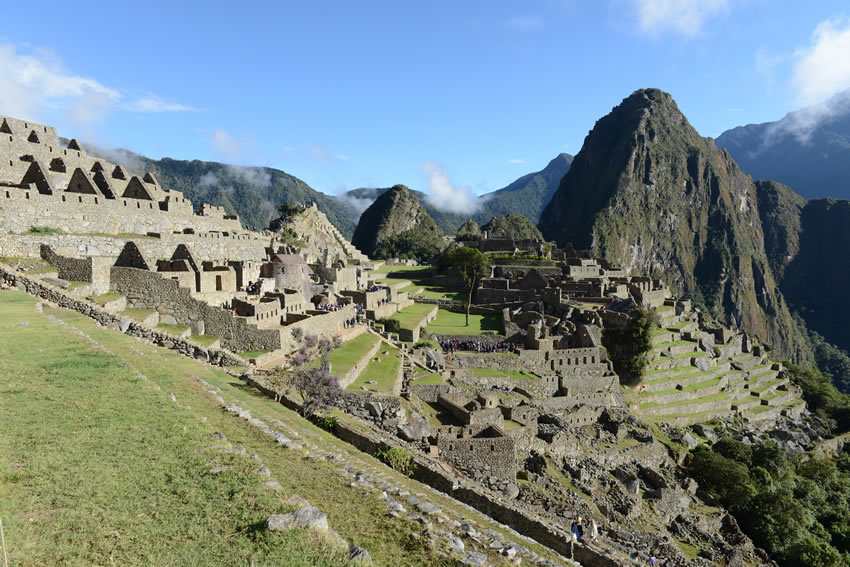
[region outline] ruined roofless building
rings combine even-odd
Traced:
[[[226,235],[245,233],[236,216],[226,215],[222,208],[203,205],[195,212],[191,202],[179,192],[163,188],[152,173],[136,174],[121,165],[88,155],[79,142],[72,140],[66,145],[61,145],[54,128],[22,120],[0,116],[0,220],[9,232],[25,233],[33,226],[47,226],[68,233],[141,234],[154,233],[158,234],[212,232]]]

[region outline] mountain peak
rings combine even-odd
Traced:
[[[641,89],[628,96],[606,116],[598,120],[539,221],[543,236],[564,245],[568,242],[631,270],[664,277],[678,293],[689,294],[710,309],[716,317],[762,336],[787,355],[794,351],[790,314],[777,298],[778,291],[766,260],[755,184],[711,140],[700,136],[680,111],[672,96],[658,89]]]

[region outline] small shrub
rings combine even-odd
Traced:
[[[382,461],[393,469],[408,476],[412,476],[415,466],[412,453],[407,449],[403,447],[392,447],[378,452],[376,456]]]
[[[316,418],[316,424],[323,429],[330,432],[334,432],[336,427],[338,423],[338,418],[335,416],[327,415],[323,415]]]
[[[28,233],[33,234],[61,234],[62,232],[61,230],[46,226],[31,226],[28,231]]]

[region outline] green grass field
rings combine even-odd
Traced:
[[[375,270],[375,277],[379,279],[379,283],[389,286],[404,281],[408,281],[412,284],[405,287],[404,291],[412,291],[420,288],[423,290],[418,296],[430,299],[445,299],[461,301],[465,300],[467,294],[465,290],[458,288],[451,288],[442,284],[439,277],[435,277],[432,266],[390,266],[384,265]]]
[[[360,375],[352,384],[348,386],[347,390],[352,391],[362,391],[361,386],[383,393],[390,393],[393,389],[401,362],[400,351],[396,348],[385,343],[378,349],[379,350]],[[375,380],[377,384],[368,384],[365,382]],[[389,354],[382,354],[386,350]],[[374,358],[380,359],[376,362]]]
[[[408,518],[390,518],[378,493],[352,487],[334,461],[310,459],[308,451],[281,448],[270,436],[223,411],[195,376],[209,382],[227,402],[233,401],[280,430],[296,432],[325,451],[333,451],[360,469],[374,471],[395,485],[424,498],[424,487],[355,449],[219,369],[96,325],[94,321],[71,311],[46,307],[43,315],[35,311],[36,299],[17,291],[1,291],[0,296],[0,508],[10,565],[296,565],[345,565],[345,557],[323,537],[298,530],[272,534],[263,529],[267,515],[292,510],[282,499],[291,492],[302,496],[326,513],[330,526],[348,541],[368,549],[376,565],[454,565],[457,561],[425,546],[426,538],[410,539],[423,528]],[[445,511],[514,538],[505,527],[442,495],[427,491],[427,498]],[[263,489],[264,476],[255,473],[261,463],[246,456],[255,452],[283,488],[280,493]],[[74,326],[107,349],[100,350],[68,326],[49,322],[48,314]],[[523,545],[548,558],[558,558],[540,545],[523,540]],[[487,554],[489,562],[500,563],[498,552],[467,545]],[[216,465],[233,467],[217,474],[209,472]],[[213,432],[224,433],[226,441],[214,439]],[[240,453],[230,450],[231,445],[248,449]]]
[[[469,319],[469,326],[466,326],[466,317],[465,313],[457,313],[443,309],[440,309],[435,319],[430,324],[426,326],[426,331],[430,333],[450,335],[479,335],[485,332],[493,332],[497,333],[501,332],[501,317],[495,314],[487,315],[478,315],[470,314]]]
[[[367,332],[360,335],[354,339],[331,351],[329,355],[332,368],[331,373],[340,377],[346,374],[380,339],[376,335]]]
[[[415,329],[435,307],[435,305],[423,303],[415,303],[388,318],[398,320],[402,329]]]

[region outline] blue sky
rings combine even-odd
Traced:
[[[850,85],[850,6],[840,1],[694,0],[504,1],[396,2],[218,2],[72,3],[64,2],[6,3],[0,29],[0,113],[56,125],[61,134],[152,156],[209,160],[281,168],[325,192],[399,183],[439,194],[448,206],[462,207],[467,196],[501,188],[522,174],[540,169],[559,152],[577,153],[592,124],[637,88],[657,87],[670,92],[701,135],[716,136],[729,127],[779,119],[789,110],[820,101]]]

